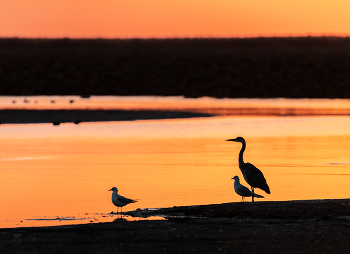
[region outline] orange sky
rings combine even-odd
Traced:
[[[276,36],[325,35],[350,35],[350,1],[346,0],[282,0],[152,0],[0,0],[0,37],[57,37],[92,38],[96,37],[115,38],[129,38],[134,37],[145,38],[156,37],[160,38],[169,37],[235,37]]]

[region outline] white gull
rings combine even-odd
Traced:
[[[234,185],[235,192],[239,195],[243,197],[242,198],[241,202],[244,202],[244,197],[251,197],[264,198],[264,197],[255,193],[254,193],[246,187],[241,184],[238,176],[234,176],[233,178],[230,178],[235,180]]]
[[[118,189],[115,187],[114,187],[108,191],[113,191],[112,196],[112,202],[116,207],[117,205],[117,214],[120,206],[121,208],[121,213],[122,211],[122,207],[130,203],[133,203],[138,201],[126,198],[125,197],[118,194]]]

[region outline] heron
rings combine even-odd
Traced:
[[[239,167],[242,173],[245,180],[251,187],[252,192],[254,193],[254,188],[258,188],[265,191],[268,194],[270,194],[270,190],[265,178],[262,172],[252,164],[250,163],[245,163],[243,159],[243,154],[245,150],[246,146],[246,143],[243,137],[238,137],[234,139],[229,139],[225,141],[229,141],[240,142],[242,145],[242,147],[239,154]],[[254,202],[254,196],[252,196],[252,202]]]
[[[249,197],[264,198],[264,196],[262,196],[251,191],[246,187],[241,184],[238,176],[234,176],[233,178],[230,178],[235,180],[234,183],[234,189],[237,194],[241,196],[242,196],[242,198],[241,202],[244,202],[244,197]]]
[[[115,186],[108,191],[113,191],[112,196],[112,202],[116,207],[117,205],[117,214],[120,206],[121,208],[121,213],[122,211],[122,207],[130,203],[134,203],[138,201],[130,199],[129,198],[125,198],[125,197],[118,194],[118,190]]]

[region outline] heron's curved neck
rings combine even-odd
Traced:
[[[242,142],[242,147],[239,154],[239,164],[244,164],[243,158],[243,154],[245,150],[246,146],[246,143],[244,142]]]

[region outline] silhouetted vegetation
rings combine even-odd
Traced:
[[[199,97],[204,96],[237,98],[244,97],[329,98],[350,98],[350,73],[350,38],[330,37],[304,37],[302,38],[262,38],[240,39],[150,39],[146,40],[136,39],[125,40],[85,39],[78,40],[68,39],[0,39],[0,95],[183,95],[187,97]]]

